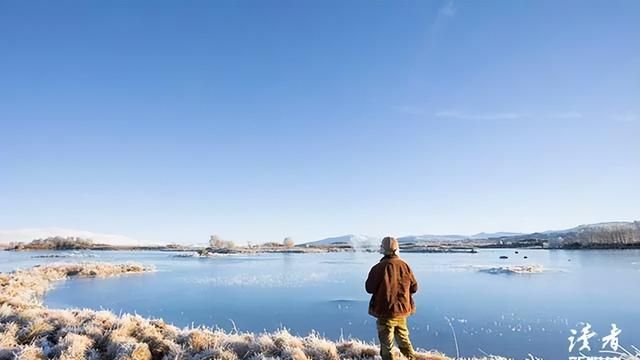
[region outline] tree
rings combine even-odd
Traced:
[[[283,242],[283,245],[287,248],[292,248],[296,245],[291,237],[286,237]]]
[[[222,248],[224,244],[224,240],[218,235],[215,234],[210,236],[209,245],[213,248]]]
[[[235,247],[235,243],[232,241],[223,240],[220,236],[216,235],[211,235],[210,239],[209,244],[211,248],[222,249],[230,249]]]

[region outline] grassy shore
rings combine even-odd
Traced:
[[[48,359],[53,358],[66,360],[79,359],[130,359],[134,360],[163,359],[217,359],[228,360],[251,359],[292,359],[296,360],[313,359],[323,360],[354,359],[376,359],[378,351],[377,346],[356,340],[329,341],[316,334],[300,337],[289,334],[286,330],[259,334],[234,332],[230,333],[210,328],[178,328],[158,319],[149,319],[127,314],[118,316],[108,311],[97,311],[86,309],[48,309],[42,305],[43,295],[54,283],[74,276],[89,277],[104,277],[143,273],[154,269],[135,264],[82,263],[78,264],[57,264],[35,267],[6,274],[0,274],[0,359]],[[420,352],[417,358],[423,360],[441,360],[449,358],[436,352]]]

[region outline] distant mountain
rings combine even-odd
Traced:
[[[472,239],[487,239],[501,237],[508,237],[512,236],[523,235],[523,233],[509,232],[500,232],[488,233],[482,232],[469,237]]]
[[[436,235],[430,234],[405,236],[397,238],[400,244],[412,243],[439,242],[454,242],[468,240],[481,240],[508,236],[521,235],[523,233],[501,232],[494,233],[480,233],[473,235]],[[349,234],[341,236],[332,237],[306,243],[308,245],[326,245],[349,244],[354,244],[358,247],[365,247],[378,246],[378,245],[382,238],[359,234]]]
[[[376,237],[358,234],[350,234],[346,235],[327,238],[307,243],[304,245],[332,245],[349,244],[355,247],[369,247],[377,245],[381,239]]]
[[[487,233],[482,232],[477,234],[471,235],[438,235],[428,234],[424,235],[404,236],[397,239],[401,243],[413,243],[436,242],[453,242],[469,240],[483,240],[492,238],[496,238],[520,235],[522,235],[522,233],[505,232]]]
[[[481,233],[473,235],[436,235],[430,234],[398,237],[399,244],[412,243],[439,242],[452,242],[468,240],[477,240],[516,235],[522,235],[521,233],[501,232],[494,233]],[[363,247],[378,246],[382,238],[359,234],[349,234],[347,235],[339,236],[327,238],[307,243],[307,245],[326,245],[349,244],[354,244],[359,247]]]
[[[426,234],[424,235],[416,235],[399,237],[398,239],[399,243],[412,243],[435,242],[448,242],[461,241],[469,238],[468,236],[458,235],[440,235]]]
[[[486,243],[515,244],[521,243],[520,245],[533,242],[543,243],[553,248],[578,248],[582,247],[593,248],[640,247],[640,220],[631,222],[610,222],[582,225],[564,230],[555,230],[531,233],[498,232],[490,233],[483,232],[472,235],[436,235],[430,234],[405,236],[399,237],[398,241],[402,244],[412,243],[416,244],[432,242],[437,243],[444,243],[468,241]],[[376,247],[382,238],[363,235],[350,234],[342,236],[333,237],[307,243],[309,245],[320,245],[351,244],[357,247]]]

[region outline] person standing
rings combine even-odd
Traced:
[[[396,238],[387,235],[382,241],[380,251],[384,255],[380,262],[372,267],[365,283],[365,289],[367,293],[372,294],[369,304],[369,314],[377,318],[376,324],[380,345],[380,354],[383,360],[394,360],[392,352],[394,337],[401,352],[406,358],[411,360],[415,359],[415,352],[411,343],[407,323],[407,317],[415,313],[416,309],[412,295],[418,291],[418,284],[409,265],[398,256],[399,246]]]

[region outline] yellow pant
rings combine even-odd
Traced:
[[[412,360],[415,358],[415,353],[410,340],[406,317],[401,318],[393,318],[391,319],[379,318],[376,323],[380,345],[380,354],[383,360],[393,360],[394,358],[392,352],[394,337],[401,352],[407,359]]]

